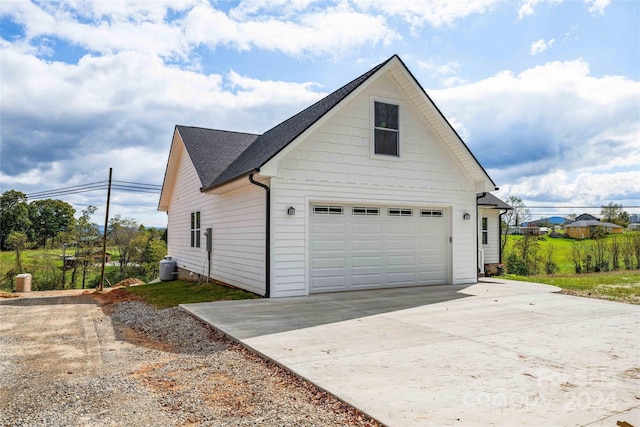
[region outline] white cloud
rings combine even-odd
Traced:
[[[157,57],[129,51],[98,57],[86,55],[76,65],[42,60],[30,54],[12,50],[10,45],[4,44],[1,52],[2,103],[0,107],[2,142],[2,171],[0,192],[18,185],[27,192],[105,180],[110,166],[114,167],[114,178],[125,181],[161,184],[174,125],[181,124],[250,132],[263,132],[325,95],[312,83],[295,83],[249,78],[232,71],[224,75],[213,74],[207,75],[169,66]],[[136,201],[145,201],[147,214],[142,220],[147,224],[161,224],[164,217],[153,213],[158,195],[139,196],[123,194],[120,203],[122,213],[130,216]],[[88,204],[103,205],[103,195],[98,192],[69,197],[69,201],[80,211]]]
[[[345,5],[301,14],[292,19],[285,19],[268,15],[256,19],[236,20],[221,12],[204,5],[192,9],[185,20],[185,32],[191,44],[205,44],[214,48],[219,45],[229,46],[239,50],[247,50],[254,47],[272,51],[278,51],[294,56],[306,54],[335,54],[364,45],[374,46],[379,43],[386,44],[398,37],[396,33],[389,29],[382,17],[376,17],[359,13]]]
[[[522,0],[521,5],[518,11],[518,19],[522,19],[526,16],[529,16],[535,14],[535,7],[539,4],[546,2],[551,3],[560,3],[564,0]]]
[[[542,38],[538,40],[531,43],[530,52],[531,55],[535,55],[545,51],[546,49],[550,47],[555,43],[555,39],[551,39],[548,41],[543,40]]]
[[[399,16],[413,27],[422,27],[426,22],[434,27],[448,26],[452,25],[455,21],[473,14],[483,14],[491,11],[496,4],[500,4],[501,0],[459,0],[455,1],[445,0],[419,1],[399,1],[377,0],[354,0],[354,4],[365,10],[374,10],[388,16]]]
[[[439,81],[443,87],[451,87],[460,84],[465,83],[465,80],[457,76],[461,65],[455,61],[451,61],[441,64],[436,63],[433,59],[426,61],[417,60],[418,67],[423,70],[427,70],[430,74],[430,77]]]
[[[592,77],[587,62],[577,60],[562,62],[552,62],[529,69],[517,75],[505,70],[488,79],[455,88],[431,91],[430,94],[446,115],[449,110],[465,130],[470,147],[500,187],[522,197],[559,199],[582,197],[583,182],[589,174],[616,177],[630,180],[618,185],[621,197],[639,192],[636,179],[640,170],[640,125],[637,119],[640,114],[640,108],[636,94],[640,92],[640,83],[618,76]],[[597,185],[597,178],[590,181],[589,200],[595,200],[599,194],[614,193],[612,189]]]
[[[604,9],[612,2],[609,0],[585,0],[586,5],[587,4],[589,12],[593,14],[597,14],[601,15],[604,14]]]
[[[89,52],[107,54],[128,50],[142,52],[188,63],[189,57],[195,48],[203,44],[213,48],[223,46],[239,50],[256,48],[282,52],[288,55],[336,55],[349,49],[388,43],[400,36],[388,27],[383,17],[359,13],[343,2],[331,7],[305,9],[309,2],[301,1],[241,3],[239,7],[246,6],[242,13],[225,13],[207,2],[192,0],[155,2],[130,0],[109,2],[44,2],[39,6],[29,2],[9,2],[2,12],[24,26],[26,40],[31,44],[42,43],[42,38],[57,38],[82,47]],[[252,10],[278,9],[289,8],[283,15],[249,15]],[[168,19],[171,11],[180,11],[180,17]]]

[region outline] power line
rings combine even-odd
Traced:
[[[106,190],[108,187],[108,181],[99,181],[90,183],[37,192],[27,194],[27,199],[35,200],[83,193],[100,190]],[[143,183],[139,183],[123,181],[113,181],[121,184],[112,185],[113,189],[130,192],[143,193],[153,193],[158,194],[161,192],[162,186],[160,185]]]

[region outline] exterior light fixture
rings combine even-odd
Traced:
[[[293,207],[289,207],[287,210],[287,214],[290,215],[295,215],[295,208]]]
[[[464,213],[463,215],[463,219],[465,220],[469,220],[471,219],[471,215],[468,213]]]

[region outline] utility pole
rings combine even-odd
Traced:
[[[112,168],[110,168],[109,171],[108,189],[106,207],[105,221],[103,237],[102,263],[101,278],[99,286],[99,291],[103,291],[104,286],[105,274],[106,252],[107,236],[107,232],[109,215],[110,195],[111,191],[112,173]]]

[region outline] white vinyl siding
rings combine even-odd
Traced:
[[[265,193],[263,189],[249,183],[245,187],[222,195],[204,194],[199,191],[201,184],[187,153],[183,149],[178,173],[168,212],[168,252],[177,262],[178,267],[205,276],[208,271],[207,259],[208,255],[204,246],[191,248],[191,213],[200,211],[200,229],[213,228],[213,246],[211,256],[211,278],[260,294],[264,294],[265,288]]]

